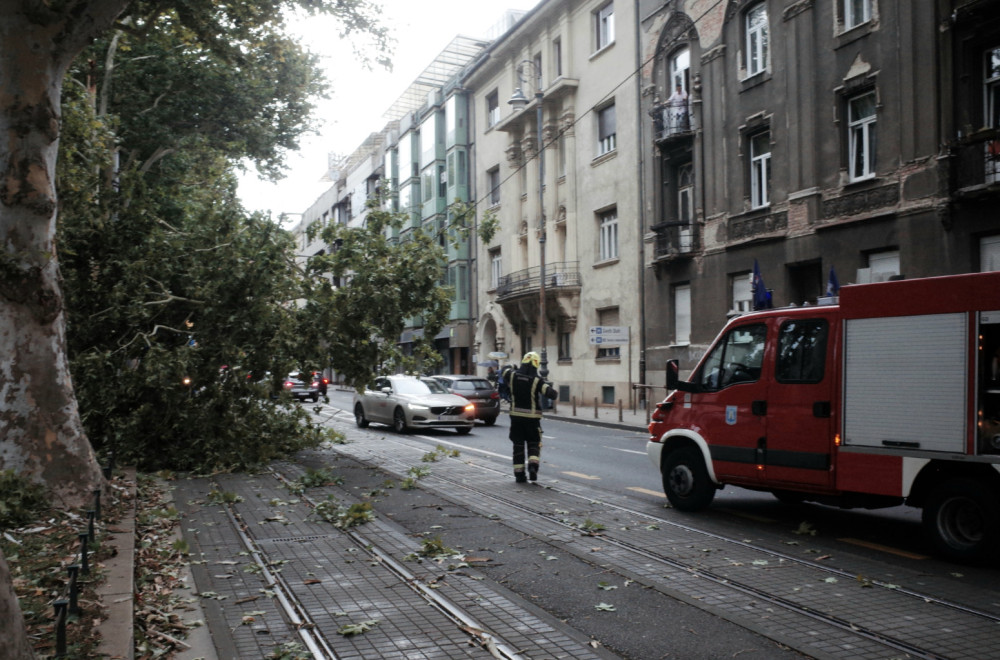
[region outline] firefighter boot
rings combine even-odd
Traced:
[[[523,470],[514,470],[515,481],[518,483],[526,483],[527,479]]]
[[[539,464],[533,462],[528,464],[529,478],[531,482],[537,481],[537,476],[538,472]]]

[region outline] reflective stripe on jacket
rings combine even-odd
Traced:
[[[511,410],[511,416],[541,419],[542,412],[539,406],[539,395],[555,398],[555,391],[553,387],[540,378],[514,371],[510,376],[510,387],[512,399]]]

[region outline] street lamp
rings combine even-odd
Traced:
[[[529,102],[522,89],[525,82],[524,67],[530,66],[535,75],[535,89],[538,163],[538,202],[539,224],[540,266],[540,314],[541,336],[541,361],[539,375],[544,379],[549,375],[546,342],[546,255],[545,250],[546,236],[543,191],[544,185],[543,110],[543,93],[541,87],[541,72],[534,61],[524,59],[517,67],[519,86],[514,92],[509,102],[515,112],[523,110]]]

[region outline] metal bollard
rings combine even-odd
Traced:
[[[88,548],[88,534],[85,532],[77,534],[81,545],[81,554],[80,573],[83,575],[89,575]]]
[[[619,422],[623,422],[623,416],[622,401],[620,398],[618,401],[618,420]]]
[[[96,510],[86,510],[86,514],[88,519],[88,531],[89,541],[92,542],[95,540],[95,524]]]
[[[66,637],[67,601],[64,599],[59,599],[53,602],[55,610],[56,644],[55,657],[65,657],[67,652]]]
[[[80,567],[77,563],[67,567],[69,579],[69,615],[77,616],[81,613],[78,604],[78,590],[77,579]]]
[[[594,418],[597,419],[599,418],[598,407],[598,398],[594,396]]]
[[[92,491],[95,498],[95,512],[96,520],[100,521],[102,517],[101,508],[101,489],[96,489]]]
[[[572,398],[572,414],[575,418],[577,414],[577,404],[575,395],[573,395]]]

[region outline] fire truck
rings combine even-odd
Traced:
[[[664,491],[674,509],[697,512],[710,504],[716,491],[728,484],[772,493],[785,503],[810,501],[846,508],[878,508],[904,504],[921,508],[923,525],[935,550],[948,558],[965,561],[995,558],[1000,539],[1000,271],[846,286],[826,304],[754,312],[731,318],[686,380],[680,380],[678,361],[667,361],[667,397],[652,413],[646,455],[661,472]]]

